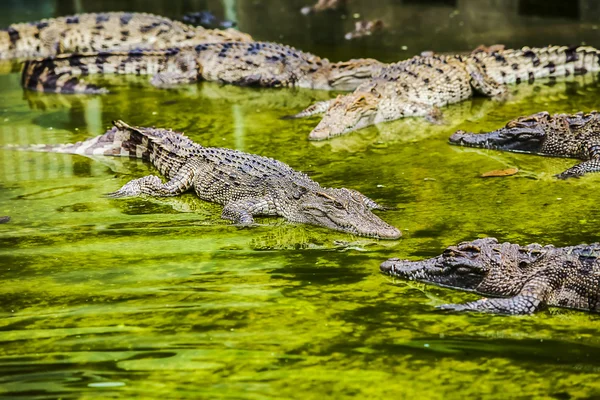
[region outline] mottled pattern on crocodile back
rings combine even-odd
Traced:
[[[190,48],[175,48],[164,50],[134,50],[127,52],[108,52],[61,55],[50,58],[27,61],[23,72],[22,85],[29,89],[38,91],[68,93],[98,93],[98,87],[82,84],[72,76],[105,73],[128,74],[147,74],[154,75],[151,81],[154,85],[162,87],[192,82],[202,79],[246,86],[277,87],[290,86],[317,89],[331,89],[329,82],[329,61],[287,46],[265,42],[229,42],[201,44]]]
[[[312,54],[303,52],[288,46],[267,42],[253,42],[249,43],[231,42],[216,44],[202,44],[195,47],[198,63],[201,67],[201,75],[203,79],[210,81],[217,81],[246,86],[277,87],[299,87],[315,89],[330,89],[327,76],[315,74],[325,65],[329,65],[329,61]]]
[[[392,95],[392,90],[396,92],[401,96],[413,102],[430,106],[443,106],[461,101],[472,96],[472,89],[469,84],[469,76],[465,71],[462,56],[454,56],[435,55],[426,57],[417,56],[382,69],[376,80],[384,82],[396,82],[389,87],[381,84],[378,89],[383,87],[382,94],[386,96]]]
[[[589,245],[581,245],[570,247],[554,249],[546,265],[547,270],[553,271],[556,279],[560,279],[560,283],[555,285],[556,289],[549,292],[547,300],[548,305],[600,312],[600,244],[596,243]]]
[[[466,58],[472,60],[480,67],[486,76],[501,84],[529,82],[539,78],[577,74],[581,74],[600,70],[599,59],[599,49],[587,46],[573,47],[561,46],[549,46],[540,48],[525,47],[521,49],[511,49],[486,52],[475,52]]]
[[[128,50],[140,47],[151,49],[163,49],[176,46],[191,46],[207,42],[251,40],[249,36],[233,30],[221,31],[208,30],[200,27],[196,28],[168,18],[151,14],[122,12],[110,12],[106,13],[96,13],[82,14],[43,20],[35,22],[14,24],[0,32],[0,59],[46,57],[64,53],[83,52],[95,52],[111,50]]]
[[[310,179],[306,174],[296,171],[288,165],[280,161],[268,157],[260,156],[226,148],[214,148],[203,148],[201,155],[205,160],[220,166],[232,166],[244,173],[254,177],[264,178],[266,177],[278,179],[288,179],[290,176],[294,182],[306,186],[314,186],[318,187],[318,184]]]

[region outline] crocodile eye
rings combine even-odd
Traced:
[[[334,201],[333,204],[335,208],[340,209],[340,210],[345,209],[344,205],[340,202],[338,201]]]
[[[447,248],[448,249],[444,250],[443,255],[445,257],[454,257],[455,255],[455,253],[453,249]]]
[[[465,244],[459,247],[460,252],[461,251],[473,253],[480,253],[480,251],[481,251],[479,247],[469,243],[470,244]]]

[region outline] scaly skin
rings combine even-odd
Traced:
[[[600,312],[600,243],[559,248],[534,244],[524,246],[508,243],[499,243],[495,238],[485,238],[449,247],[439,256],[421,261],[400,260],[396,258],[390,259],[381,264],[381,271],[392,276],[431,283],[441,286],[470,291],[489,296],[504,297],[490,299],[486,298],[476,301],[463,304],[447,304],[439,307],[446,310],[465,311],[473,311],[512,315],[523,314],[531,314],[547,306],[563,307],[596,312]]]
[[[584,160],[585,161],[557,175],[561,179],[578,177],[591,172],[600,172],[600,114],[595,111],[585,114],[581,112],[574,114],[559,114],[551,115],[547,112],[542,112],[527,116],[518,118],[507,123],[505,127],[488,133],[478,134],[458,131],[448,140],[452,144],[473,147],[538,154],[547,156],[568,157]]]
[[[308,137],[312,140],[324,140],[378,123],[407,117],[424,116],[434,121],[440,118],[439,107],[465,100],[478,92],[490,97],[502,99],[506,96],[507,89],[505,85],[527,81],[531,82],[538,78],[563,76],[600,70],[598,50],[590,47],[573,48],[554,46],[542,48],[524,48],[520,50],[504,50],[498,45],[465,55],[446,56],[442,55],[420,56],[384,67],[372,80],[361,85],[353,93],[322,104],[315,110],[313,105],[296,116],[309,116],[326,109],[324,117]]]
[[[59,54],[79,52],[97,52],[111,50],[119,50],[123,51],[137,48],[154,49],[164,49],[176,46],[182,47],[214,42],[239,41],[252,41],[249,35],[233,30],[211,30],[189,26],[183,23],[160,16],[142,13],[109,12],[83,14],[42,20],[37,22],[13,24],[6,29],[0,31],[0,59],[11,59],[15,58],[28,59],[53,56]]]
[[[207,148],[195,143],[182,134],[170,130],[130,126],[122,121],[114,121],[115,127],[100,136],[71,145],[42,145],[15,148],[23,150],[91,155],[124,156],[139,158],[149,161],[169,180],[164,184],[158,176],[151,175],[131,181],[109,196],[115,198],[145,195],[165,197],[178,195],[192,188],[200,199],[225,205],[221,217],[242,225],[253,225],[255,215],[281,216],[289,221],[317,225],[358,235],[386,239],[398,239],[402,233],[375,215],[371,209],[382,209],[377,203],[355,190],[345,189],[324,188],[304,174],[296,171],[284,163],[268,158],[223,148]]]
[[[352,90],[382,69],[383,63],[370,59],[351,60],[346,62],[333,63],[309,53],[305,53],[288,46],[264,42],[232,42],[201,44],[192,48],[174,48],[162,51],[149,51],[109,52],[67,55],[29,61],[25,65],[22,79],[24,87],[37,91],[67,93],[97,93],[106,91],[80,81],[76,76],[106,73],[148,75],[152,75],[151,83],[158,87],[169,87],[201,80],[214,81],[245,86],[278,87],[296,87],[327,90]]]

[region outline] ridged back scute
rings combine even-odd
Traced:
[[[202,157],[206,162],[236,168],[243,174],[258,178],[262,180],[274,178],[279,180],[290,181],[297,185],[304,187],[319,187],[319,185],[303,173],[296,171],[286,164],[272,158],[245,153],[240,151],[223,148],[204,147],[201,151]]]
[[[172,172],[175,172],[192,157],[197,157],[204,148],[200,145],[195,143],[183,134],[172,130],[152,128],[137,127],[131,126],[122,121],[113,121],[116,131],[113,146],[120,146],[123,155],[128,155],[134,158],[139,158],[150,161],[158,170],[169,178]]]

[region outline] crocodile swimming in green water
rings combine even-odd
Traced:
[[[232,29],[224,30],[213,30],[190,26],[178,21],[174,21],[168,18],[151,14],[123,12],[108,12],[106,13],[92,13],[45,19],[34,22],[12,24],[6,29],[0,30],[0,59],[11,59],[16,58],[25,59],[54,56],[60,54],[79,52],[95,52],[113,50],[123,51],[137,48],[154,49],[164,49],[176,46],[181,47],[197,45],[201,43],[208,43],[232,41],[253,41],[250,36]]]
[[[420,56],[383,67],[371,80],[360,85],[352,94],[340,95],[335,99],[316,103],[291,118],[326,113],[308,137],[312,140],[322,140],[345,134],[378,123],[408,117],[423,116],[432,121],[441,121],[440,107],[465,100],[477,93],[497,99],[506,98],[507,84],[535,81],[540,78],[555,77],[599,71],[599,51],[591,47],[550,46],[542,48],[525,48],[518,50],[504,50],[500,47],[478,49],[469,55],[442,55]]]
[[[555,176],[562,179],[573,177],[578,177],[591,172],[600,172],[600,113],[593,111],[589,113],[563,114],[551,115],[547,112],[542,112],[527,116],[518,118],[507,123],[505,127],[490,132],[478,134],[458,131],[450,137],[449,142],[456,145],[536,154],[548,156],[577,158],[585,161]]]
[[[107,90],[81,81],[78,76],[96,74],[119,74],[152,75],[151,82],[156,87],[172,87],[180,84],[195,82],[202,80],[234,84],[243,86],[278,87],[294,87],[327,90],[352,90],[378,72],[384,64],[372,59],[360,59],[334,63],[312,54],[303,52],[288,46],[266,42],[222,42],[202,44],[189,48],[174,48],[161,51],[136,50],[123,52],[104,52],[66,55],[27,61],[23,70],[22,83],[25,88],[43,92],[72,93],[101,93]]]
[[[161,197],[175,196],[192,189],[200,199],[225,205],[221,217],[242,225],[252,225],[256,215],[281,216],[292,222],[317,225],[357,235],[385,239],[398,239],[402,232],[377,217],[371,210],[383,208],[374,201],[355,190],[343,188],[339,189],[322,187],[306,175],[274,159],[223,148],[208,148],[195,143],[183,134],[164,129],[131,126],[122,121],[114,121],[114,127],[102,135],[79,143],[63,145],[37,145],[25,147],[11,146],[18,150],[78,154],[92,156],[121,156],[139,158],[150,162],[169,180],[165,183],[155,174],[130,181],[108,197],[118,198],[145,195]]]
[[[503,314],[530,314],[547,306],[553,306],[600,312],[600,244],[584,245],[558,248],[548,245],[531,244],[526,246],[508,243],[499,243],[495,238],[485,238],[449,247],[439,256],[421,261],[410,261],[393,258],[382,263],[380,268],[383,273],[397,277],[431,283],[445,287],[470,291],[480,294],[500,298],[486,298],[463,304],[448,304],[440,306],[441,309],[461,311],[474,311]]]

